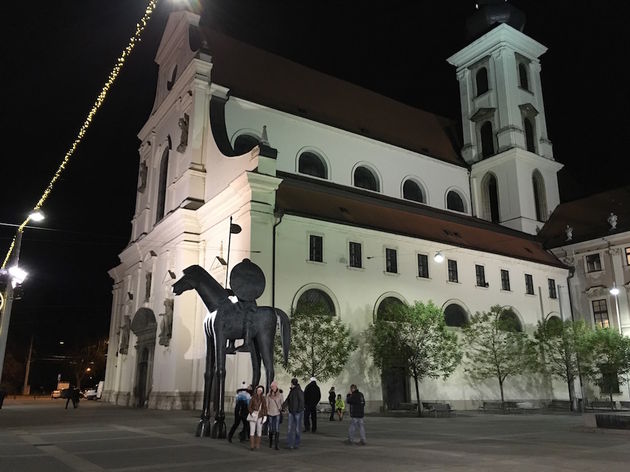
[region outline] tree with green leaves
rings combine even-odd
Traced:
[[[574,388],[575,379],[580,375],[580,357],[586,360],[586,356],[580,354],[584,349],[584,342],[589,331],[583,321],[566,320],[562,322],[558,317],[552,317],[538,323],[534,337],[539,351],[538,364],[538,370],[549,374],[553,377],[564,380],[567,384],[571,409],[574,410],[575,395]]]
[[[474,380],[481,381],[494,378],[498,381],[502,404],[504,400],[504,383],[508,377],[522,374],[532,369],[535,365],[535,349],[532,342],[524,332],[520,331],[520,324],[509,309],[497,305],[492,307],[489,312],[478,312],[472,316],[469,324],[464,328],[465,350],[465,370]]]
[[[348,327],[336,316],[332,315],[328,309],[323,304],[315,303],[304,303],[299,305],[291,317],[291,332],[292,336],[289,360],[285,370],[293,376],[299,378],[317,377],[318,381],[324,382],[339,375],[345,366],[351,354],[358,346]],[[280,346],[276,344],[276,352]]]
[[[448,378],[460,362],[462,357],[456,334],[447,329],[442,310],[430,301],[426,304],[417,301],[412,305],[400,305],[392,308],[386,315],[371,325],[368,332],[370,350],[375,363],[382,371],[392,367],[404,367],[406,374],[414,379],[418,409],[418,415],[421,415],[421,406],[419,384],[425,378]]]
[[[607,328],[598,328],[587,333],[583,350],[589,354],[584,363],[585,375],[598,384],[601,390],[609,394],[610,402],[613,402],[613,391],[617,389],[619,384],[619,378],[623,378],[630,374],[630,338],[624,336],[615,329]]]

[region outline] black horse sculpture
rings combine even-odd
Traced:
[[[261,359],[265,366],[267,392],[275,374],[273,360],[275,334],[278,320],[280,324],[284,363],[288,362],[288,357],[291,333],[289,318],[282,310],[269,307],[257,307],[255,300],[263,293],[265,285],[264,273],[257,265],[246,259],[233,268],[230,275],[230,284],[235,297],[230,297],[230,292],[222,287],[208,272],[196,264],[183,270],[184,276],[173,285],[173,291],[177,296],[188,290],[195,289],[210,312],[204,320],[204,328],[206,336],[206,365],[202,413],[195,435],[222,439],[226,437],[225,415],[224,411],[226,348],[227,342],[242,338],[249,342],[253,371],[252,385],[258,385],[261,374]],[[214,422],[210,430],[210,404],[212,400]]]

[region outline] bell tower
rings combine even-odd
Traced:
[[[554,160],[552,146],[547,134],[540,74],[540,58],[548,49],[523,33],[525,18],[523,13],[505,1],[499,0],[478,1],[476,13],[467,20],[467,27],[470,44],[447,59],[449,63],[457,68],[461,105],[464,145],[461,152],[464,159],[471,167],[473,208],[476,216],[519,230],[534,234],[540,229],[553,209],[559,204],[557,173],[563,166]]]

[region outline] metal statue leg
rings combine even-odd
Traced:
[[[215,350],[214,341],[212,333],[206,332],[206,366],[204,376],[204,388],[202,412],[196,432],[197,437],[210,436],[210,404],[212,389],[213,379],[215,372]]]
[[[250,346],[250,353],[252,365],[253,374],[252,381],[252,387],[255,388],[259,383],[261,375],[261,359],[259,351],[258,342],[257,337],[251,341]]]
[[[216,374],[217,384],[217,390],[216,395],[217,401],[214,407],[215,413],[214,422],[212,428],[211,437],[215,439],[226,439],[226,431],[224,407],[225,385],[225,377],[226,373],[225,369],[226,359],[226,340],[221,329],[215,329]]]
[[[263,333],[267,335],[259,336],[256,341],[259,350],[259,354],[265,367],[266,377],[266,392],[268,392],[271,383],[274,379],[275,375],[273,360],[274,355],[273,351],[273,347],[275,331],[275,324],[274,326],[274,331],[270,333]]]

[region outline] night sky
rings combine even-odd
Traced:
[[[128,244],[136,194],[139,143],[136,135],[150,114],[158,71],[153,61],[172,4],[162,0],[144,35],[49,200],[43,208],[47,216],[40,229],[26,229],[19,263],[32,274],[24,285],[23,299],[14,303],[8,353],[23,361],[32,332],[36,351],[31,384],[50,388],[58,368],[45,359],[88,340],[107,335],[111,305],[111,281],[106,272],[118,263],[117,254]],[[146,6],[143,0],[61,0],[53,2],[9,2],[3,8],[1,96],[3,141],[0,195],[0,224],[20,223],[37,201],[69,147],[120,52],[126,44]],[[455,71],[445,59],[465,45],[464,20],[474,12],[474,1],[387,1],[368,9],[367,2],[313,1],[209,0],[203,3],[215,27],[234,37],[400,101],[459,121],[459,95]],[[542,58],[542,80],[549,135],[554,145],[554,157],[566,166],[559,176],[563,201],[627,184],[627,151],[630,143],[629,90],[623,69],[630,49],[627,31],[628,3],[619,1],[513,1],[527,16],[526,33],[550,49]],[[0,248],[3,259],[15,229],[0,225]]]

